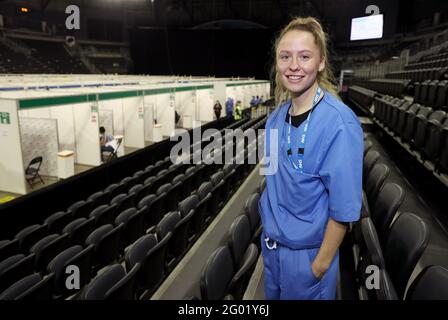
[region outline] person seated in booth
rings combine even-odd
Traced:
[[[101,161],[104,162],[104,159],[103,152],[109,152],[113,153],[118,147],[118,142],[112,135],[108,134],[106,134],[106,130],[102,125],[99,129],[100,135],[101,159]]]

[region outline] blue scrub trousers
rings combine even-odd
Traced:
[[[317,255],[319,248],[296,250],[277,244],[277,249],[268,249],[262,234],[261,244],[264,266],[264,287],[266,300],[336,300],[336,294],[337,276],[339,265],[339,253],[337,253],[326,273],[320,279],[316,278],[312,272],[311,265]]]

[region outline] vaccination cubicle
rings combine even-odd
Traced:
[[[104,125],[108,133],[123,136],[125,147],[142,148],[152,142],[156,142],[175,134],[175,110],[181,118],[176,125],[189,129],[214,120],[213,106],[216,99],[223,105],[223,116],[225,112],[224,104],[227,97],[231,96],[236,100],[249,101],[254,92],[262,94],[270,84],[264,81],[251,82],[243,81],[236,83],[222,79],[213,79],[206,82],[197,80],[174,84],[170,82],[149,84],[129,84],[118,86],[88,86],[83,87],[66,85],[44,90],[9,90],[0,92],[0,148],[10,151],[0,157],[0,190],[21,194],[26,193],[25,168],[30,159],[37,154],[46,154],[41,174],[56,177],[58,168],[56,162],[58,151],[68,150],[74,152],[75,162],[82,165],[96,166],[101,164],[99,140],[99,126]]]

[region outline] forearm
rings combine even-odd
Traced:
[[[344,238],[347,228],[348,227],[344,224],[336,221],[330,218],[328,222],[323,241],[314,262],[316,268],[320,271],[324,273],[329,267],[335,256],[338,249]]]

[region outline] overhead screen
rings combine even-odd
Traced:
[[[352,19],[350,40],[361,40],[382,38],[383,34],[383,17],[382,13],[377,15],[374,15],[356,18]]]

